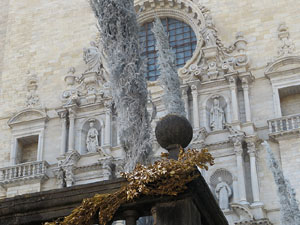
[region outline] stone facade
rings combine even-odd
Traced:
[[[300,79],[300,33],[299,25],[300,20],[298,0],[263,1],[255,0],[202,0],[174,0],[166,1],[136,0],[136,7],[141,25],[155,16],[170,17],[183,21],[192,27],[198,40],[193,56],[179,72],[182,82],[182,91],[188,117],[194,127],[194,138],[191,146],[198,148],[207,147],[215,158],[216,164],[203,174],[213,193],[220,182],[218,178],[227,184],[227,193],[222,193],[223,202],[229,202],[229,207],[223,207],[230,224],[270,224],[279,225],[279,208],[275,185],[271,174],[266,165],[266,153],[260,144],[264,140],[268,140],[286,175],[295,189],[299,200],[300,192],[300,166],[299,137],[300,115],[299,107]],[[115,111],[111,97],[111,91],[107,85],[108,74],[100,46],[95,46],[97,39],[96,20],[86,0],[53,0],[49,1],[13,0],[1,0],[0,5],[0,184],[0,197],[5,198],[17,195],[95,182],[120,176],[124,154],[119,145]],[[153,126],[166,113],[161,100],[162,91],[156,81],[148,83],[152,101],[157,110],[157,116],[152,122]],[[97,151],[88,151],[86,143],[91,120],[98,134]],[[164,151],[154,142],[155,157]],[[149,102],[149,112],[153,108]]]

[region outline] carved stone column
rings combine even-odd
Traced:
[[[229,78],[229,79],[231,94],[232,107],[233,121],[231,122],[237,122],[238,120],[238,114],[239,116],[238,109],[237,92],[236,82],[236,78],[232,77]]]
[[[251,113],[249,97],[249,89],[248,80],[245,78],[243,78],[242,81],[242,85],[244,97],[245,110],[246,118],[246,122],[251,122]]]
[[[199,121],[199,114],[198,97],[198,92],[197,87],[196,85],[192,85],[191,89],[192,89],[193,105],[193,115],[194,129],[197,130],[198,130],[200,126]]]
[[[188,101],[187,88],[184,88],[182,91],[182,98],[184,102],[185,107],[186,117],[189,121],[190,120],[189,115],[189,106]]]
[[[112,105],[111,101],[106,101],[108,102],[105,102],[106,113],[105,114],[105,132],[104,145],[106,149],[107,154],[108,153],[110,152],[111,142],[111,124],[112,112],[112,108],[111,110]]]
[[[69,133],[68,152],[73,152],[71,151],[75,150],[75,119],[76,115],[74,110],[70,109],[69,110],[69,123],[70,121],[69,129]]]
[[[238,188],[239,190],[239,200],[241,204],[248,204],[246,196],[245,180],[244,171],[244,167],[243,156],[242,158],[243,151],[242,144],[243,136],[239,135],[235,136],[231,136],[230,138],[234,145],[234,151],[236,155],[237,167]]]
[[[59,112],[58,113],[61,119],[62,123],[61,139],[60,154],[60,155],[64,155],[66,153],[67,135],[67,111],[65,110],[63,110]]]
[[[256,147],[254,142],[252,141],[248,141],[250,142],[247,142],[248,151],[250,158],[250,162],[251,180],[253,196],[253,200],[255,204],[256,203],[260,202],[259,189],[258,178],[257,174],[256,161]]]

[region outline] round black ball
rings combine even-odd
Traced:
[[[177,144],[184,148],[188,146],[192,139],[193,135],[193,129],[190,123],[185,117],[173,114],[169,114],[161,119],[157,124],[155,131],[156,138],[161,147],[166,148],[171,145]]]

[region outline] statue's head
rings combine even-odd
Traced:
[[[221,182],[223,181],[222,177],[218,177],[218,181]]]
[[[89,126],[90,124],[90,128],[94,127],[94,122],[92,121],[91,120]]]
[[[218,98],[215,98],[214,100],[214,104],[215,106],[219,106],[219,102]]]

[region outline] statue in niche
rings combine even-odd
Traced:
[[[90,121],[90,125],[89,123],[90,128],[87,134],[86,145],[87,143],[87,151],[90,152],[97,152],[99,147],[98,136],[99,135],[97,130],[94,126],[94,121]]]
[[[83,58],[88,67],[88,69],[84,72],[86,73],[91,72],[100,73],[101,71],[102,66],[101,59],[101,53],[95,42],[91,42],[90,45],[92,45],[88,48],[84,48],[83,53]]]
[[[220,208],[223,210],[228,210],[229,208],[229,198],[231,197],[232,193],[232,191],[229,185],[224,181],[223,181],[222,177],[219,177],[218,179],[219,183],[217,185],[215,189],[215,193],[219,203]]]
[[[213,102],[213,105],[210,112],[210,127],[212,131],[219,130],[223,130],[225,125],[225,114],[224,110],[220,107],[220,102],[218,98],[215,98]]]

